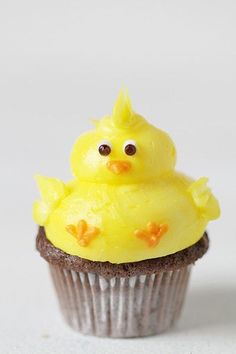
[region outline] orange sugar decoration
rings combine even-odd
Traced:
[[[168,230],[168,225],[166,224],[157,224],[154,222],[148,222],[147,226],[145,230],[137,230],[134,232],[135,236],[143,240],[147,243],[149,247],[154,247],[158,245],[162,237]]]
[[[66,228],[66,231],[76,238],[79,244],[79,245],[83,247],[88,246],[92,239],[94,239],[100,232],[100,230],[96,227],[90,225],[84,220],[79,220],[77,224],[76,225],[72,224],[66,225],[65,230]]]

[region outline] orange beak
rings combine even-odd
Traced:
[[[124,173],[124,172],[128,172],[131,168],[131,163],[127,161],[108,161],[107,164],[107,168],[113,173],[118,175]]]

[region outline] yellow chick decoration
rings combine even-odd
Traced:
[[[169,255],[184,249],[196,243],[202,236],[209,221],[218,218],[220,214],[218,202],[207,186],[207,178],[203,177],[195,181],[175,170],[176,158],[176,152],[174,144],[168,135],[150,124],[142,117],[133,111],[130,100],[126,92],[122,91],[115,104],[111,116],[106,116],[100,120],[95,122],[95,129],[79,137],[73,148],[70,161],[74,179],[66,184],[58,179],[39,176],[36,179],[41,196],[41,200],[35,202],[33,209],[34,220],[45,229],[46,235],[52,244],[70,255],[74,255],[94,261],[108,261],[116,264],[137,261]]]

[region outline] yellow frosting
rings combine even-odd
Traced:
[[[95,123],[95,129],[79,137],[72,150],[71,157],[71,167],[74,177],[72,181],[66,184],[58,179],[39,176],[35,177],[41,194],[41,200],[34,202],[33,215],[36,222],[45,227],[47,237],[54,245],[69,254],[96,261],[109,261],[113,263],[131,262],[168,255],[188,247],[195,243],[201,238],[209,220],[217,219],[220,214],[219,204],[207,186],[207,178],[203,177],[195,181],[175,171],[176,151],[173,142],[167,134],[148,123],[144,118],[133,112],[129,98],[125,92],[121,92],[116,102],[111,116],[107,116]],[[107,156],[99,154],[101,145],[105,146]]]

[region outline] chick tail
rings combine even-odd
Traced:
[[[34,201],[33,208],[33,217],[36,223],[37,223],[41,226],[45,226],[46,223],[50,215],[56,207],[61,200],[67,195],[67,189],[64,183],[58,179],[41,176],[37,175],[35,177],[38,188],[40,192],[41,200]]]
[[[191,195],[196,207],[197,207],[199,211],[202,215],[204,217],[208,220],[212,220],[217,219],[220,215],[220,209],[219,204],[217,200],[212,193],[209,187],[207,185],[208,179],[209,178],[203,177],[192,183],[188,189],[188,191]]]

